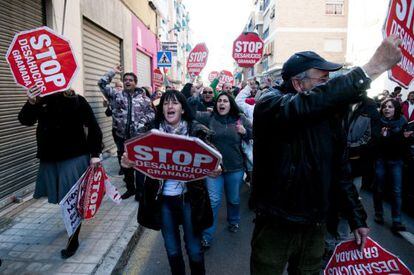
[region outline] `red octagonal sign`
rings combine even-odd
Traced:
[[[394,34],[402,40],[401,50],[402,52],[402,59],[397,65],[393,66],[389,72],[389,78],[405,88],[408,88],[414,76],[414,49],[413,42],[414,38],[413,29],[414,12],[413,14],[414,4],[414,0],[391,0],[388,13],[385,24],[384,33],[384,38]]]
[[[194,78],[200,74],[202,70],[206,65],[208,57],[208,50],[205,43],[199,43],[193,48],[188,57],[187,64],[187,71],[191,78]]]
[[[30,88],[36,84],[41,87],[42,92],[42,96],[65,90],[69,88],[78,68],[74,55],[69,42],[63,37],[58,35],[47,27],[42,27],[35,29],[21,32],[16,34],[7,52],[6,57],[16,82],[18,84],[26,88]]]
[[[412,274],[405,264],[397,257],[383,248],[369,237],[363,251],[361,252],[356,244],[355,240],[352,240],[343,242],[336,247],[334,253],[328,263],[324,271],[325,275],[357,274],[400,274],[407,275]]]
[[[252,32],[245,32],[240,35],[233,43],[233,57],[237,62],[239,67],[253,67],[262,57],[264,44],[261,38],[256,33]]]
[[[197,138],[164,133],[158,130],[152,130],[141,136],[128,140],[125,144],[125,150],[130,160],[135,162],[135,169],[155,179],[160,179],[164,180],[169,179],[181,181],[192,181],[205,178],[208,173],[217,169],[221,161],[221,154]]]

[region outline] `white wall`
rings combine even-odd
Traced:
[[[82,26],[83,16],[86,17],[123,40],[123,55],[124,67],[126,71],[132,71],[132,43],[131,12],[118,0],[67,0],[65,22],[63,36],[69,40],[75,55],[79,68],[76,78],[71,87],[80,94],[84,94],[84,85],[83,78],[84,74],[83,67],[82,36]],[[46,3],[47,25],[62,35],[62,26],[64,6],[64,0],[48,0]]]
[[[383,39],[382,31],[388,10],[389,0],[349,0],[348,37],[346,61],[352,65],[362,65],[369,61],[369,59]],[[386,89],[392,92],[394,88],[398,84],[388,79],[388,74],[384,73],[371,84],[371,89],[367,92],[371,97]],[[407,90],[403,89],[403,99],[407,95]],[[410,88],[414,88],[413,82]]]

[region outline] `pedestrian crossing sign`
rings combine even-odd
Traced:
[[[171,67],[172,63],[172,52],[170,51],[161,51],[157,52],[157,66],[160,67]]]

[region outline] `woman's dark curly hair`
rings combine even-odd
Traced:
[[[234,117],[239,118],[241,113],[239,108],[233,97],[229,96],[226,92],[221,92],[217,97],[216,101],[214,105],[213,112],[219,115],[217,105],[218,107],[218,101],[220,97],[225,96],[228,98],[230,105],[230,109],[228,115]]]
[[[397,100],[393,98],[387,98],[381,102],[380,110],[380,114],[383,115],[383,109],[384,109],[387,102],[391,102],[394,107],[395,111],[394,112],[394,119],[398,119],[400,118],[402,114],[402,110],[401,105],[398,100]]]
[[[167,90],[162,96],[160,99],[160,102],[156,109],[155,121],[156,123],[160,123],[164,121],[165,117],[163,113],[163,106],[164,102],[173,100],[173,101],[177,100],[182,106],[182,108],[184,112],[182,115],[182,119],[188,122],[190,122],[194,119],[194,115],[190,107],[189,106],[185,97],[182,93],[176,90]]]

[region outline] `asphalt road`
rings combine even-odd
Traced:
[[[210,250],[205,255],[207,274],[236,275],[249,274],[250,240],[253,228],[252,220],[254,216],[252,212],[248,210],[247,205],[248,189],[245,185],[242,190],[241,227],[241,231],[237,233],[231,233],[227,231],[226,225],[225,202],[223,201],[221,210],[219,216],[219,225],[216,234],[216,238]],[[155,275],[160,275],[169,274],[169,267],[161,233],[151,230],[146,229],[140,239],[124,270],[124,274]],[[378,225],[373,222],[373,210],[371,194],[364,192],[362,195],[364,204],[369,216],[369,225],[371,228],[370,236],[386,249],[400,257],[409,268],[414,272],[414,243],[412,244],[403,237],[393,235],[389,229],[391,222],[389,205],[385,206],[386,216],[386,224],[382,226]],[[408,232],[414,232],[414,219],[405,216],[404,220],[407,226]],[[187,264],[187,273],[190,273]]]

